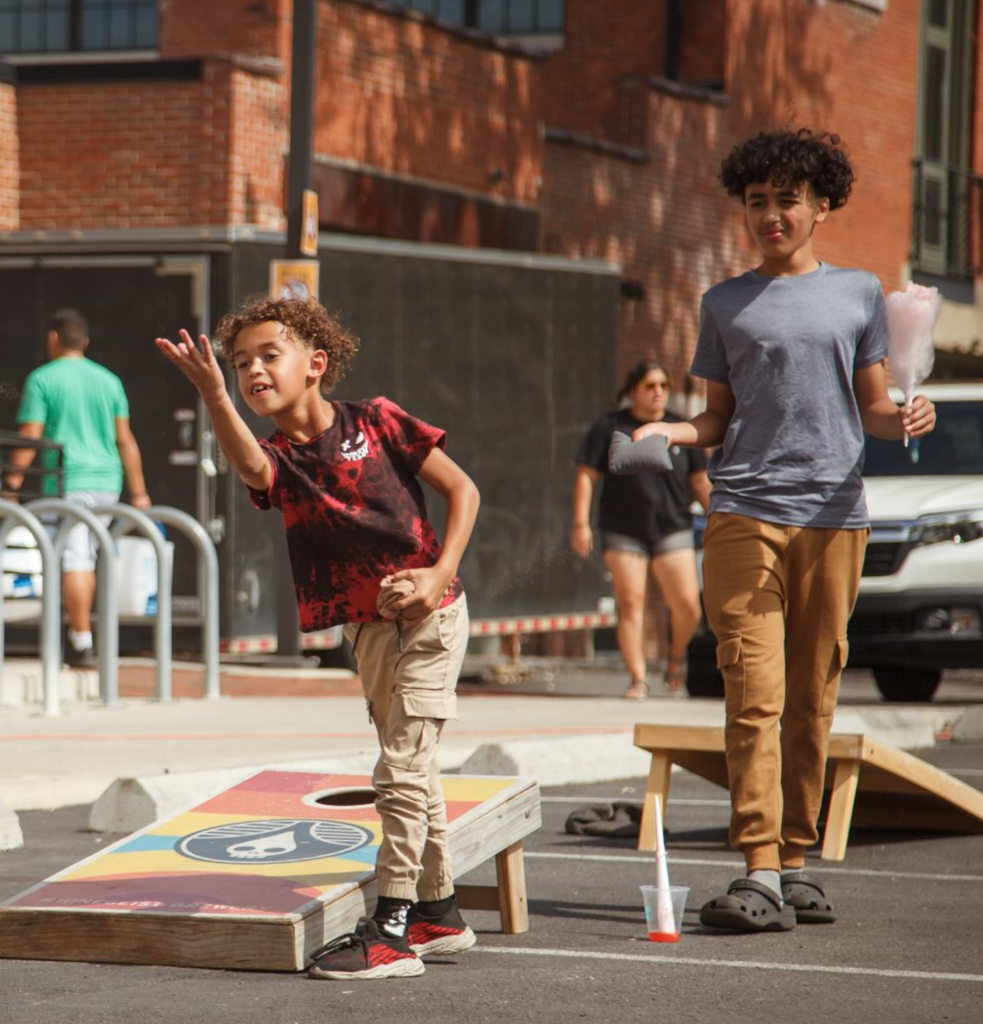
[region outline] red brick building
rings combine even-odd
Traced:
[[[944,344],[973,346],[981,335],[978,305],[981,136],[978,6],[973,0],[651,0],[517,0],[497,5],[449,0],[320,0],[314,174],[325,230],[592,257],[619,262],[626,282],[620,338],[622,364],[655,352],[680,375],[692,352],[699,295],[710,283],[744,266],[749,258],[738,207],[719,195],[713,180],[721,158],[737,139],[764,126],[789,121],[840,133],[858,165],[858,183],[849,205],[824,227],[819,249],[828,260],[871,268],[890,290],[918,271],[937,274],[952,295],[939,334]],[[283,231],[292,0],[133,0],[111,16],[91,0],[71,0],[64,25],[55,14],[28,17],[32,4],[9,3],[0,23],[0,50],[8,62],[0,81],[0,230],[13,233],[238,225]]]

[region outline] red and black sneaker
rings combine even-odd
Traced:
[[[424,974],[424,964],[410,947],[406,935],[396,938],[380,932],[377,922],[370,917],[363,917],[358,922],[354,931],[338,937],[312,954],[313,963],[308,971],[309,977],[317,979],[344,980],[374,980],[395,977],[410,977]]]
[[[419,956],[432,955],[444,955],[463,952],[474,946],[477,940],[473,931],[463,920],[455,903],[452,903],[449,909],[441,915],[434,917],[428,916],[420,911],[419,904],[413,906],[408,913],[407,930],[409,945]]]

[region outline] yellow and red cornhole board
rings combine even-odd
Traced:
[[[160,820],[0,905],[0,953],[1,957],[294,971],[305,968],[308,953],[335,936],[351,930],[374,896],[374,867],[381,831],[368,776],[264,770],[184,811]],[[447,807],[449,843],[457,877],[495,856],[498,885],[485,887],[458,886],[458,902],[463,907],[500,910],[504,931],[519,932],[527,928],[521,839],[541,825],[538,783],[526,778],[450,776],[442,780]]]

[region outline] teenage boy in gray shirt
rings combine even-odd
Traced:
[[[884,439],[923,436],[935,427],[934,405],[920,395],[907,411],[888,397],[885,376],[887,330],[881,285],[873,275],[820,263],[813,251],[814,230],[849,197],[854,172],[836,136],[802,130],[763,133],[735,147],[721,165],[720,184],[744,205],[748,227],[762,258],[756,269],[712,287],[703,297],[699,340],[690,373],[707,379],[707,410],[686,422],[645,424],[633,434],[635,441],[660,432],[672,444],[717,448],[708,467],[713,488],[704,544],[704,601],[725,686],[725,742],[732,806],[730,841],[745,857],[747,873],[700,910],[704,925],[739,931],[786,931],[797,923],[831,923],[836,916],[818,879],[804,871],[806,848],[816,842],[829,733],[847,651],[847,624],[856,599],[869,526],[862,478],[865,432]]]

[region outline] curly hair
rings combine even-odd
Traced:
[[[328,356],[328,364],[320,385],[321,394],[328,395],[344,376],[359,347],[359,339],[342,328],[340,321],[314,299],[302,300],[272,300],[263,296],[248,301],[239,312],[226,314],[217,325],[214,338],[220,352],[227,360],[232,361],[236,338],[244,328],[268,322],[280,323],[307,348],[324,350]]]
[[[818,197],[828,199],[830,211],[842,207],[850,195],[854,173],[847,155],[839,147],[840,137],[829,133],[815,133],[807,127],[795,131],[787,130],[763,132],[735,146],[722,163],[719,178],[720,183],[730,196],[744,201],[746,186],[755,183],[771,183],[778,187],[808,182]]]

